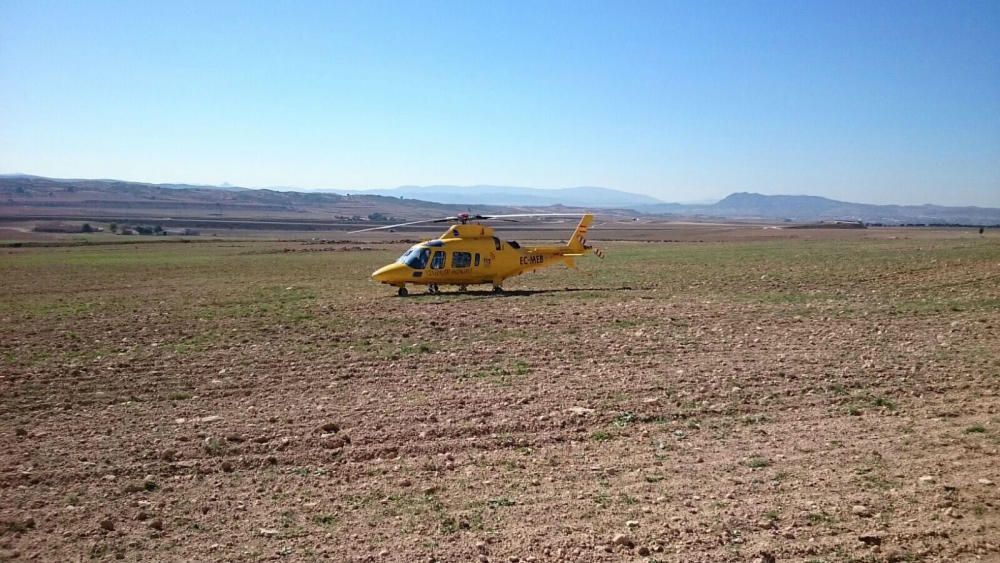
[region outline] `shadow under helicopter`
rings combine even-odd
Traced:
[[[490,290],[443,291],[436,293],[411,293],[405,297],[393,296],[395,298],[408,300],[413,299],[424,299],[434,297],[455,297],[488,298],[522,297],[536,295],[549,294],[599,292],[617,292],[641,290],[646,288],[636,288],[629,286],[619,287],[590,287],[551,289],[528,289],[506,290],[502,292],[495,292]],[[448,301],[455,301],[453,298]]]

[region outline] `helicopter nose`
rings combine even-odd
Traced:
[[[371,278],[378,282],[391,282],[401,280],[406,272],[402,271],[406,269],[403,265],[394,263],[385,266],[372,273]]]

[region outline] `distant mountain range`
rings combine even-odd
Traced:
[[[952,207],[933,205],[879,205],[844,202],[817,196],[799,195],[765,195],[753,193],[734,193],[715,203],[688,204],[663,202],[653,197],[600,187],[584,187],[549,189],[480,185],[476,186],[407,186],[391,189],[358,191],[353,193],[373,194],[460,205],[541,206],[564,205],[594,209],[630,209],[642,214],[729,219],[799,222],[811,222],[829,220],[853,220],[894,225],[903,224],[1000,224],[1000,208]]]
[[[838,220],[857,220],[869,223],[893,225],[906,224],[934,224],[995,225],[1000,224],[1000,209],[969,206],[963,207],[953,207],[934,205],[879,205],[844,202],[816,196],[792,195],[765,195],[753,193],[733,193],[717,203],[706,205],[660,204],[642,207],[644,213],[726,218],[731,219],[753,219],[795,222],[808,222]]]
[[[458,186],[436,185],[434,186],[403,186],[391,189],[364,190],[350,193],[360,193],[432,201],[440,203],[468,205],[535,206],[568,205],[576,207],[601,208],[633,208],[663,203],[652,197],[613,189],[598,187],[579,187],[552,189],[483,185],[471,186]]]
[[[226,220],[259,219],[290,221],[368,221],[371,217],[400,219],[440,217],[466,210],[460,206],[373,195],[345,195],[333,193],[303,192],[180,184],[155,184],[114,180],[56,179],[25,175],[0,175],[0,218],[30,217],[91,218],[206,218],[221,221]],[[485,207],[480,212],[493,213],[510,212],[508,208]]]
[[[597,187],[546,189],[496,186],[407,186],[384,190],[334,191],[330,190],[303,192],[290,189],[251,189],[228,185],[156,184],[110,180],[56,179],[25,175],[0,175],[0,215],[9,217],[77,213],[186,216],[295,218],[304,220],[339,217],[387,217],[415,219],[444,216],[467,210],[483,213],[510,213],[554,210],[572,212],[593,209],[612,216],[649,215],[698,220],[749,220],[802,223],[837,220],[854,220],[885,225],[918,224],[1000,225],[999,208],[860,204],[814,196],[735,193],[713,204],[665,203],[648,196]]]

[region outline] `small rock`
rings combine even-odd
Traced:
[[[990,480],[985,478],[981,478],[977,480],[977,483],[983,485],[993,485],[993,481]]]
[[[144,486],[140,483],[134,482],[130,482],[125,486],[123,490],[126,494],[130,494],[142,491]]]
[[[350,439],[345,435],[340,435],[336,436],[329,436],[324,438],[321,442],[322,446],[327,449],[340,449],[350,443]]]
[[[642,556],[646,556],[650,555],[650,549],[645,546],[640,546],[637,551],[638,555]]]
[[[611,545],[597,545],[596,547],[595,545],[595,550],[610,553],[614,550],[613,549]]]
[[[340,427],[336,423],[330,422],[328,422],[324,424],[319,428],[324,432],[329,433],[335,433],[339,431]]]
[[[612,545],[618,545],[630,548],[634,547],[634,542],[628,535],[624,534],[616,534],[612,540]]]
[[[926,476],[922,476],[917,480],[921,483],[926,484],[934,483],[935,482],[935,478],[934,477],[929,475],[924,475]]]
[[[220,468],[221,466],[222,471],[228,473],[233,472],[234,468],[233,464],[229,461],[225,461],[221,464]]]
[[[27,435],[27,430],[19,427],[15,429],[15,435],[19,437],[22,437]]]
[[[630,528],[628,529],[633,529],[639,527],[639,522],[634,520],[631,520],[626,522],[626,527]]]
[[[106,531],[112,531],[115,529],[113,521],[109,518],[104,518],[99,522],[100,528]]]
[[[867,533],[859,536],[858,539],[863,543],[870,546],[881,545],[882,541],[881,536],[875,533]]]
[[[267,537],[276,537],[280,535],[280,531],[275,529],[269,529],[261,528],[258,533],[262,536]]]
[[[862,505],[854,505],[851,510],[854,515],[861,517],[870,517],[872,513],[870,509],[866,506]]]
[[[428,496],[432,495],[438,492],[438,487],[431,485],[433,486],[428,486],[424,488],[423,487],[422,493],[423,495]]]
[[[577,406],[573,406],[575,407],[570,407],[567,411],[575,415],[580,416],[588,415],[594,413],[594,409],[583,407]]]
[[[163,521],[158,518],[151,520],[148,527],[155,530],[162,531],[163,529]]]

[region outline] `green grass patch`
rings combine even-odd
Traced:
[[[623,412],[618,415],[613,419],[612,424],[617,427],[621,428],[629,426],[636,422],[638,418],[636,414],[632,412]]]
[[[513,506],[517,503],[515,501],[507,497],[497,497],[488,500],[486,505],[490,508],[495,509],[499,508]]]
[[[756,455],[748,458],[743,462],[744,466],[754,469],[765,468],[770,466],[773,464],[772,460],[763,456]]]

